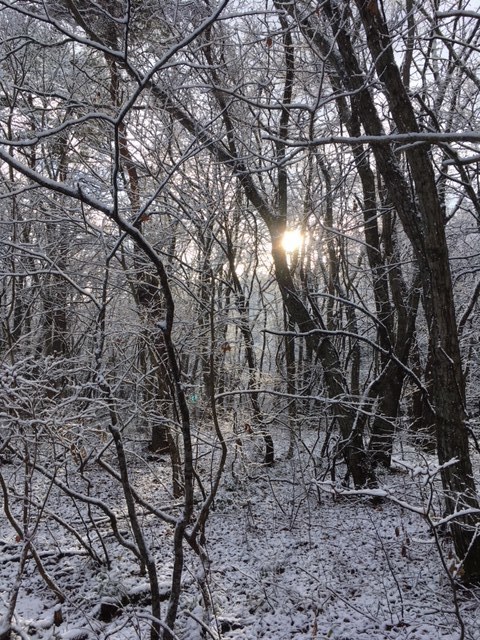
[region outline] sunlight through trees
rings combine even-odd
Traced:
[[[362,0],[181,1],[177,0],[0,0],[0,396],[0,483],[3,517],[0,523],[0,640],[263,638],[474,638],[477,631],[473,603],[480,598],[480,325],[478,316],[480,235],[479,8],[467,0],[433,2]]]

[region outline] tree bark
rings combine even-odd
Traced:
[[[432,164],[424,146],[411,146],[405,151],[415,189],[415,199],[389,145],[373,145],[373,150],[391,200],[395,207],[414,249],[421,269],[424,308],[428,324],[433,367],[433,404],[436,414],[437,439],[439,462],[444,465],[441,472],[447,510],[449,515],[462,508],[478,508],[468,444],[468,436],[465,423],[465,395],[446,236],[444,215],[439,201]],[[388,28],[381,11],[375,1],[356,0],[378,76],[384,85],[390,110],[400,133],[419,132],[414,112],[395,60]],[[355,55],[341,16],[328,3],[327,10],[350,81],[351,87],[358,91],[359,112],[367,135],[384,135],[376,109]],[[463,559],[466,580],[480,580],[480,539],[475,538],[474,531],[479,516],[471,516],[454,522],[452,532],[457,555]],[[452,460],[456,460],[455,465],[445,465]]]

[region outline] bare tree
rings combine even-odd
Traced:
[[[468,436],[465,424],[465,391],[449,263],[449,254],[445,231],[445,217],[439,198],[434,170],[427,148],[423,145],[408,145],[404,151],[413,183],[413,192],[386,136],[365,72],[360,64],[347,28],[352,16],[346,7],[327,2],[323,9],[325,20],[331,30],[345,69],[345,87],[355,93],[355,105],[366,134],[378,138],[379,144],[372,143],[372,149],[390,199],[400,218],[404,229],[413,247],[422,278],[423,304],[429,328],[433,367],[432,403],[435,409],[438,451],[441,465],[455,458],[458,462],[454,469],[447,467],[442,474],[447,510],[454,513],[459,501],[468,507],[478,508],[468,447]],[[357,2],[357,6],[376,73],[382,81],[392,120],[400,133],[416,133],[420,131],[411,101],[397,65],[387,22],[382,8],[377,4]],[[478,579],[480,563],[479,543],[467,518],[465,523],[453,527],[457,553],[464,559],[466,574],[471,579]]]

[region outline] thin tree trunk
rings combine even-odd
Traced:
[[[255,345],[252,330],[250,325],[248,303],[236,271],[234,248],[231,236],[229,230],[224,226],[224,230],[226,241],[226,253],[229,263],[230,277],[231,277],[237,310],[240,316],[240,322],[239,327],[244,343],[246,357],[248,369],[248,389],[252,391],[249,395],[252,407],[254,423],[262,428],[265,447],[264,464],[268,466],[272,466],[275,460],[274,451],[274,443],[271,434],[265,431],[263,414],[260,403],[260,397],[256,388],[258,387],[257,378],[258,369],[255,352]]]

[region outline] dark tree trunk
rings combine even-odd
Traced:
[[[414,441],[424,452],[434,454],[436,450],[436,436],[435,415],[430,402],[432,395],[432,360],[431,349],[428,348],[427,360],[424,369],[422,369],[418,345],[415,345],[412,351],[412,369],[419,380],[423,380],[423,385],[427,392],[427,396],[421,388],[416,387],[413,392],[412,396],[410,413],[411,415],[411,430]]]
[[[297,427],[297,404],[295,396],[297,392],[296,385],[296,368],[295,345],[295,339],[291,334],[294,330],[294,325],[289,319],[285,309],[284,310],[284,326],[288,333],[285,338],[285,352],[286,374],[286,382],[287,392],[289,396],[288,405],[289,446],[287,454],[288,459],[293,458],[296,431]]]
[[[415,189],[418,207],[409,192],[409,188],[388,145],[374,146],[378,166],[384,177],[391,201],[395,205],[405,230],[415,250],[420,267],[423,287],[423,302],[430,333],[430,346],[432,354],[432,396],[436,417],[437,442],[439,461],[444,466],[441,473],[447,510],[450,515],[463,508],[479,509],[468,445],[468,436],[465,421],[465,390],[457,329],[444,216],[438,196],[433,168],[425,146],[412,146],[405,151]],[[412,106],[395,60],[387,25],[374,0],[376,11],[372,11],[371,2],[356,0],[378,76],[386,88],[386,95],[391,112],[400,133],[417,132],[418,127]],[[474,538],[475,525],[478,521],[477,515],[454,521],[452,529],[456,552],[463,560],[466,580],[480,580],[480,538]],[[369,135],[383,132],[370,95],[364,88],[362,72],[354,81],[362,83],[361,100],[368,102],[361,112],[365,129]],[[337,24],[338,43],[348,62],[358,68],[348,36],[338,24],[338,17],[332,12],[331,17]]]
[[[322,365],[325,384],[329,397],[336,400],[332,407],[339,425],[342,438],[341,446],[348,470],[352,477],[356,487],[362,487],[375,484],[375,478],[364,447],[363,438],[363,422],[358,419],[357,413],[350,403],[350,395],[339,357],[334,345],[330,338],[322,332],[325,328],[318,325],[316,320],[311,316],[301,299],[294,285],[287,261],[285,251],[281,242],[284,229],[277,221],[270,220],[270,231],[272,239],[272,255],[274,260],[276,279],[281,292],[284,304],[292,321],[296,324],[300,332],[306,334],[305,339],[309,348],[316,353]]]
[[[374,298],[377,320],[377,338],[381,351],[379,359],[383,371],[378,382],[371,390],[371,394],[379,398],[377,409],[378,413],[373,422],[370,451],[373,461],[389,465],[393,443],[395,421],[399,411],[399,406],[404,377],[397,366],[389,366],[390,353],[394,353],[405,365],[408,360],[408,351],[398,336],[402,334],[402,327],[411,323],[407,316],[416,315],[416,306],[412,312],[407,312],[406,287],[392,284],[392,302],[389,293],[389,284],[394,276],[403,281],[400,266],[386,265],[386,259],[393,244],[392,231],[388,223],[389,216],[384,214],[385,257],[382,255],[378,219],[376,177],[371,165],[368,150],[364,145],[354,144],[352,150],[355,166],[358,172],[362,188],[362,200],[361,204],[363,215],[366,253],[372,276]],[[325,68],[331,83],[339,94],[336,103],[340,118],[352,138],[362,135],[362,124],[359,112],[359,103],[355,93],[351,96],[349,104],[345,95],[350,89],[344,63],[334,50],[331,42],[316,26],[311,24],[308,16],[299,21],[300,28],[314,45],[317,51],[332,63]],[[298,19],[293,3],[277,0],[277,6],[289,12],[292,17]],[[327,183],[327,194],[330,192],[328,172],[323,163],[321,169]],[[395,335],[394,318],[395,310],[398,315],[398,328]],[[327,211],[332,206],[327,195]],[[395,349],[395,344],[400,346],[401,356]],[[329,253],[330,263],[334,255]],[[382,446],[386,453],[382,455]]]
[[[378,405],[375,414],[371,431],[371,436],[369,444],[369,453],[375,464],[380,464],[388,468],[390,467],[393,448],[393,437],[395,430],[395,422],[397,418],[399,404],[404,382],[405,373],[396,363],[392,362],[388,365],[385,380],[381,385],[381,390],[378,394]]]

